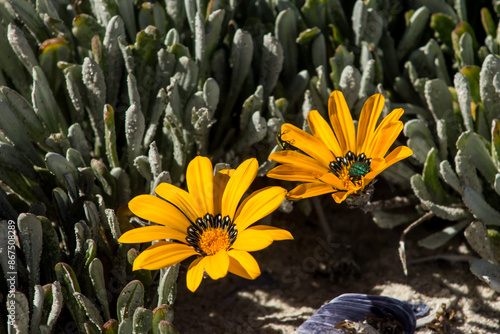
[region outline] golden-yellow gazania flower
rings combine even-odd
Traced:
[[[167,183],[160,184],[154,191],[162,198],[151,195],[140,195],[132,199],[129,203],[130,210],[139,217],[157,224],[134,229],[126,232],[118,240],[123,243],[137,243],[161,240],[144,250],[134,261],[133,270],[142,269],[156,270],[173,265],[193,256],[198,256],[190,265],[187,272],[187,287],[194,292],[200,284],[205,272],[214,280],[224,277],[228,271],[248,279],[254,279],[260,275],[260,268],[253,256],[247,253],[265,248],[276,240],[293,239],[292,235],[286,230],[264,225],[250,226],[277,209],[285,198],[286,190],[276,186],[268,187],[254,192],[239,204],[242,197],[256,176],[258,167],[257,159],[247,159],[235,170],[223,170],[214,176],[211,161],[205,157],[197,157],[188,164],[186,176],[188,192]]]
[[[352,117],[343,95],[340,91],[335,91],[330,95],[328,108],[331,127],[320,115],[315,109],[309,112],[307,119],[312,135],[288,123],[281,126],[280,140],[302,151],[285,150],[272,153],[268,158],[282,164],[268,172],[268,177],[284,180],[305,182],[296,187],[288,193],[287,198],[291,200],[301,199],[315,196],[330,193],[337,203],[341,203],[349,196],[363,191],[378,174],[393,164],[413,154],[412,150],[405,146],[400,146],[396,148],[386,156],[387,152],[403,129],[403,123],[399,120],[403,113],[403,108],[395,109],[376,126],[385,101],[382,95],[378,94],[374,95],[367,100],[362,109],[356,133]]]

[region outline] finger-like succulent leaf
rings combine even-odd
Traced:
[[[283,49],[278,39],[270,34],[266,34],[264,37],[260,72],[259,84],[263,86],[264,90],[264,99],[266,99],[274,88],[278,80],[279,74],[281,73],[284,59]]]
[[[459,179],[455,172],[452,168],[450,163],[446,159],[439,164],[439,174],[443,181],[444,181],[450,186],[457,192],[462,195],[462,187]]]
[[[498,261],[495,256],[488,234],[488,231],[485,224],[480,221],[474,221],[465,229],[464,234],[470,246],[480,255],[482,259],[489,261],[493,263],[497,263]]]
[[[56,265],[55,270],[58,280],[61,285],[62,291],[64,298],[64,303],[68,308],[74,320],[77,324],[79,330],[83,331],[83,324],[85,321],[85,312],[78,301],[74,295],[76,292],[80,293],[80,287],[78,281],[74,272],[72,268],[67,264],[61,262]]]
[[[465,219],[456,224],[452,226],[449,226],[442,230],[438,232],[432,234],[423,239],[418,242],[419,245],[428,249],[436,249],[442,246],[459,233],[470,223],[470,219]],[[435,212],[434,210],[431,211]]]
[[[137,307],[133,315],[133,326],[134,330],[133,331],[134,334],[148,334],[151,329],[152,329],[153,323],[152,324],[153,318],[153,313],[151,310],[141,307]]]
[[[428,22],[430,14],[428,7],[422,6],[414,12],[412,16],[409,23],[406,28],[403,36],[397,47],[397,54],[399,60],[403,59],[407,55],[409,51],[415,49],[418,42]]]
[[[495,118],[498,114],[498,110],[500,110],[500,97],[496,91],[494,84],[493,86],[494,77],[500,70],[500,60],[497,56],[489,55],[485,60],[482,65],[480,73],[479,87],[480,89],[481,100],[487,113],[491,119]]]
[[[468,187],[464,187],[463,198],[464,203],[470,210],[475,217],[487,225],[500,225],[500,213],[489,205],[486,201],[482,196],[474,190]]]
[[[43,238],[43,232],[40,220],[35,216],[31,214],[26,214],[22,213],[18,218],[17,222],[20,242],[25,256],[27,268],[29,272],[30,284],[30,299],[32,296],[34,286],[40,282],[40,278],[39,274],[40,268],[40,260],[42,252]]]
[[[158,289],[158,307],[164,304],[173,305],[176,297],[175,294],[175,289],[174,287],[176,283],[179,269],[179,265],[175,265],[162,270],[160,282]]]
[[[11,328],[17,333],[29,333],[29,306],[28,301],[26,297],[22,292],[18,291],[14,291],[13,293],[9,293],[7,297],[7,303],[10,307],[12,304],[15,309],[14,314],[14,318],[9,328],[10,330]]]
[[[470,269],[474,275],[475,275],[480,279],[486,282],[490,287],[500,293],[500,267],[498,264],[494,264],[486,260],[480,259],[482,260],[472,260],[471,263]]]
[[[142,283],[138,280],[134,280],[125,286],[117,300],[117,309],[118,321],[121,322],[125,319],[128,318],[132,319],[134,313],[137,308],[144,306],[144,288]]]
[[[474,163],[475,166],[481,173],[485,178],[489,184],[493,184],[495,179],[495,175],[499,172],[495,165],[487,147],[485,142],[478,137],[474,132],[467,131],[461,134],[456,144],[464,156]]]
[[[104,323],[98,309],[97,308],[90,299],[81,293],[75,291],[74,295],[76,299],[80,304],[83,309],[84,309],[87,316],[93,324],[95,324],[101,330],[104,324]]]
[[[482,184],[477,174],[475,166],[472,163],[469,157],[465,156],[460,150],[455,157],[455,168],[458,176],[460,180],[463,185],[472,189],[478,193],[482,193]]]

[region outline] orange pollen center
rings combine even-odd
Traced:
[[[349,167],[344,167],[339,173],[339,179],[344,182],[344,187],[347,191],[352,190],[356,190],[360,188],[360,183],[362,183],[358,180],[353,180],[349,174]]]
[[[203,232],[198,243],[198,246],[202,251],[208,255],[214,255],[219,251],[228,249],[231,244],[231,241],[227,232],[227,230],[219,228],[210,228]]]
[[[238,234],[236,227],[230,220],[229,216],[223,217],[219,214],[214,217],[211,213],[199,218],[188,227],[186,240],[189,246],[190,246],[203,256],[213,255],[222,250],[228,250],[235,241]]]

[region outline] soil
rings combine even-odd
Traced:
[[[431,220],[411,232],[407,238],[408,277],[404,275],[398,253],[399,239],[405,226],[389,230],[379,228],[372,220],[371,216],[358,209],[349,209],[344,205],[336,205],[329,196],[324,196],[321,201],[334,236],[333,245],[326,242],[325,234],[318,223],[315,211],[306,217],[296,207],[291,214],[274,213],[272,224],[290,231],[296,240],[276,242],[269,247],[253,254],[261,266],[262,275],[253,281],[244,279],[231,274],[217,281],[205,279],[194,294],[185,287],[185,273],[189,263],[183,263],[179,275],[174,324],[181,334],[202,333],[291,333],[315,312],[322,305],[343,293],[360,293],[389,296],[405,301],[429,304],[432,311],[445,304],[447,310],[454,312],[448,333],[500,333],[500,296],[471,273],[467,260],[453,261],[434,259],[412,264],[412,260],[438,255],[457,254],[476,256],[467,246],[463,236],[459,235],[442,248],[432,251],[418,247],[417,241],[439,227],[440,222]],[[417,333],[433,333],[429,327],[418,328]]]

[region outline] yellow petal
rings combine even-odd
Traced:
[[[271,226],[263,225],[255,225],[257,226],[252,226],[247,229],[247,231],[250,230],[254,230],[265,231],[274,241],[283,240],[292,240],[294,239],[290,232],[286,230]]]
[[[221,206],[221,213],[223,218],[227,216],[233,221],[236,209],[243,195],[256,177],[258,166],[257,160],[253,158],[246,160],[240,164],[227,184],[223,194]]]
[[[329,171],[329,165],[322,165],[319,161],[312,158],[299,152],[288,150],[281,151],[275,152],[269,155],[269,159],[277,162],[283,164],[288,164],[293,166],[302,170],[316,171],[318,173],[325,173]]]
[[[372,159],[370,165],[372,171],[374,170],[381,169],[385,169],[386,167],[386,161],[384,158],[380,157],[375,157],[373,158]]]
[[[357,133],[357,150],[356,154],[366,153],[366,149],[373,139],[373,135],[376,125],[381,113],[384,106],[385,101],[384,97],[380,94],[375,94],[368,99],[365,103],[362,110],[360,115]]]
[[[309,126],[313,135],[321,140],[336,157],[343,156],[343,153],[338,141],[333,132],[330,126],[319,113],[316,109],[309,112],[307,117]]]
[[[362,178],[364,185],[368,185],[379,173],[387,168],[387,164],[384,158],[382,158],[376,157],[378,158],[373,158],[370,165],[370,172],[366,174],[364,178]]]
[[[280,165],[274,168],[267,173],[267,177],[281,180],[290,181],[315,182],[318,180],[311,172],[312,171],[307,171],[295,168],[293,165],[288,164],[286,165]]]
[[[335,189],[331,186],[327,184],[320,182],[315,183],[307,183],[301,184],[289,192],[286,197],[290,200],[295,200],[307,198],[321,195],[333,192]]]
[[[214,214],[222,213],[221,212],[221,206],[223,194],[228,182],[230,178],[230,175],[229,171],[231,171],[227,169],[217,173],[214,177],[213,184],[214,184],[213,188],[214,194],[213,199],[214,197]],[[233,172],[232,174],[234,174],[234,169]]]
[[[403,129],[403,123],[399,121],[392,123],[388,124],[381,132],[372,150],[373,157],[384,157],[387,152],[399,135]]]
[[[330,94],[328,105],[330,121],[342,151],[342,157],[349,151],[356,152],[355,131],[353,120],[350,112],[343,95],[340,91],[334,91]]]
[[[263,249],[269,246],[273,241],[272,237],[264,231],[255,230],[247,229],[242,231],[238,231],[237,240],[233,243],[232,248],[236,250],[244,250],[249,252],[256,251]]]
[[[193,255],[198,255],[198,253],[192,248],[184,244],[161,241],[145,249],[135,260],[133,266],[133,270],[144,269],[153,270],[165,268],[176,264]]]
[[[352,191],[350,192],[343,191],[339,191],[331,194],[332,198],[336,201],[335,202],[339,204],[343,202],[347,197],[348,195],[352,193]]]
[[[214,255],[208,256],[205,257],[203,262],[204,268],[207,273],[212,279],[216,280],[223,277],[227,275],[229,264],[229,258],[228,254],[226,250],[221,250]]]
[[[128,231],[123,234],[118,240],[119,242],[124,243],[138,243],[149,242],[157,240],[168,239],[177,240],[181,242],[185,243],[185,239],[187,235],[186,232],[180,232],[174,229],[164,226],[159,226],[156,225],[152,226],[148,226],[136,228]]]
[[[326,173],[320,176],[318,174],[318,179],[323,182],[331,186],[332,188],[337,189],[344,189],[345,187],[344,182],[340,180],[337,176],[332,173]]]
[[[205,258],[196,258],[190,265],[187,271],[186,279],[186,283],[188,288],[191,292],[194,292],[199,286],[203,278],[204,272],[203,263],[199,263]]]
[[[199,219],[198,212],[200,212],[197,204],[194,200],[193,196],[184,190],[173,185],[168,183],[160,183],[155,189],[155,193],[167,201],[174,205],[187,216],[190,221],[195,222],[198,217]]]
[[[192,194],[194,201],[198,204],[199,208],[198,217],[203,217],[206,213],[214,214],[213,197],[213,169],[211,161],[205,157],[197,156],[189,163],[186,174],[186,180],[189,193]]]
[[[255,258],[246,251],[238,250],[231,250],[227,252],[231,260],[231,265],[229,269],[232,273],[248,279],[254,279],[258,277],[261,273],[259,266]]]
[[[395,149],[388,155],[385,158],[384,163],[377,166],[371,172],[366,175],[367,184],[377,176],[383,171],[395,163],[400,161],[412,155],[413,151],[409,148],[405,146],[400,146]]]
[[[267,187],[254,192],[243,201],[240,205],[233,221],[240,233],[249,226],[259,220],[268,215],[279,207],[279,206],[283,201],[287,192],[285,188],[274,186]]]
[[[235,169],[223,169],[218,172],[218,174],[222,174],[227,175],[230,177],[232,177],[234,175],[235,171]]]
[[[309,134],[295,126],[288,123],[284,123],[281,128],[281,139],[290,144],[294,146],[318,161],[320,165],[327,167],[330,162],[334,160],[334,157],[332,153],[324,143],[319,139]]]
[[[374,153],[378,146],[378,143],[386,139],[382,132],[384,131],[393,124],[401,123],[398,121],[404,112],[403,108],[395,109],[381,121],[379,125],[371,137],[370,141],[366,142],[364,154],[369,158],[372,158],[376,156]],[[394,143],[394,139],[390,144]],[[385,150],[384,155],[386,151]]]
[[[390,154],[385,157],[385,160],[387,164],[386,168],[397,162],[410,156],[414,153],[413,152],[409,147],[404,146],[400,146],[396,148],[390,153]]]
[[[235,260],[231,257],[229,257],[230,261],[228,271],[241,277],[248,279],[254,279],[241,265],[240,263]]]
[[[130,210],[139,217],[161,225],[168,226],[181,232],[185,232],[190,224],[190,222],[182,212],[175,206],[153,195],[140,195],[133,198],[128,205]]]

